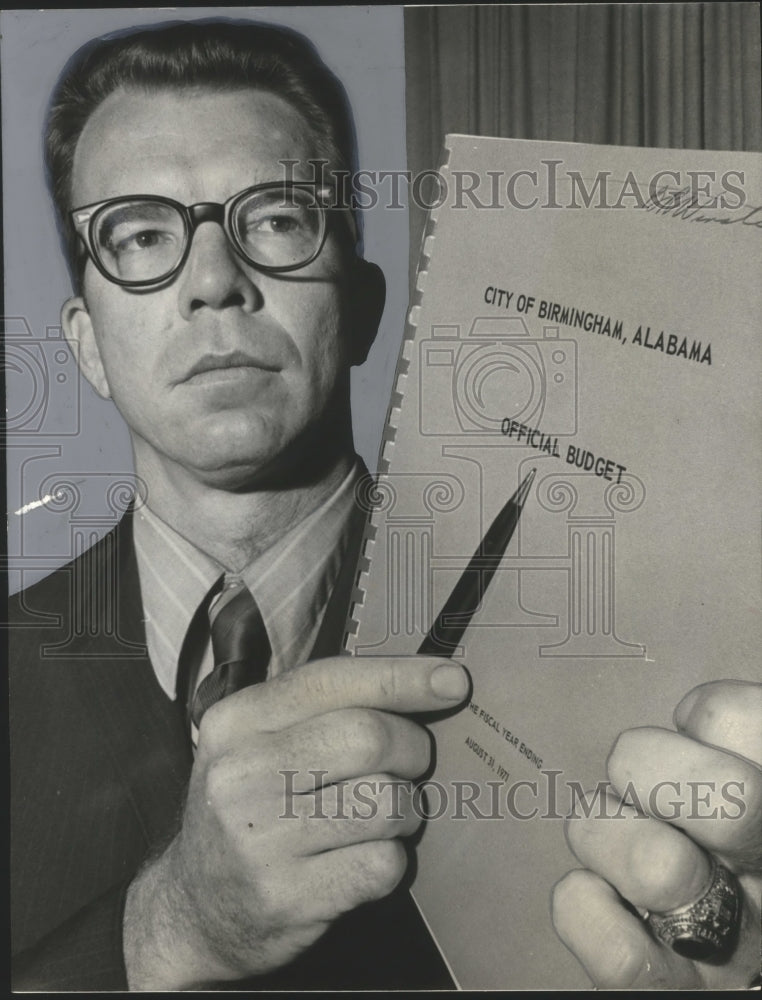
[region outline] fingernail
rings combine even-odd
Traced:
[[[430,677],[431,688],[438,697],[448,700],[455,701],[463,700],[468,691],[468,678],[463,668],[455,664],[449,663],[438,666],[433,672]]]

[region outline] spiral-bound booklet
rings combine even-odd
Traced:
[[[471,702],[459,714],[433,722],[437,764],[415,800],[426,820],[416,854],[415,898],[458,982],[464,988],[574,988],[590,983],[552,931],[549,902],[552,886],[575,862],[564,843],[563,818],[570,810],[605,809],[605,759],[619,731],[638,725],[672,726],[672,708],[693,685],[719,677],[756,678],[760,643],[760,420],[762,157],[753,154],[618,147],[450,136],[438,182],[427,188],[431,210],[377,476],[365,492],[372,509],[347,640],[348,651],[363,656],[415,653],[497,513],[531,471],[537,469],[514,536],[455,652],[474,680]],[[669,760],[651,787],[630,789],[635,805],[651,813],[700,810],[705,789],[669,789]],[[730,811],[744,808],[736,789],[713,789],[711,802]]]

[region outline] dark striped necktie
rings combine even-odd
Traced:
[[[209,612],[214,668],[200,683],[193,699],[191,717],[197,728],[205,712],[215,702],[245,687],[265,681],[271,654],[271,646],[260,611],[248,588],[242,585],[237,593],[228,599],[224,590],[217,603],[210,607]]]

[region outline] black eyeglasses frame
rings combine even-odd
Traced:
[[[189,255],[195,230],[202,222],[211,221],[221,225],[231,246],[243,261],[257,270],[267,273],[286,273],[304,268],[318,257],[324,245],[328,229],[325,204],[320,200],[330,194],[330,188],[320,187],[312,182],[278,181],[253,185],[234,195],[224,203],[202,202],[188,206],[168,197],[153,194],[120,196],[89,204],[72,210],[69,214],[74,229],[80,238],[87,254],[99,272],[109,281],[122,287],[139,288],[162,285],[181,271]],[[160,277],[136,280],[118,278],[111,274],[102,262],[96,250],[93,235],[96,222],[103,210],[115,204],[134,202],[158,202],[177,209],[183,221],[185,229],[185,247],[177,263]],[[320,211],[320,231],[315,250],[309,258],[297,264],[274,266],[256,263],[246,254],[230,223],[234,211],[243,200],[255,192],[282,189],[285,199],[292,190],[309,190],[315,194],[315,207]]]

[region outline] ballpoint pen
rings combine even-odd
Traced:
[[[495,518],[436,618],[418,650],[418,654],[451,656],[478,607],[512,537],[537,470],[533,468]]]

